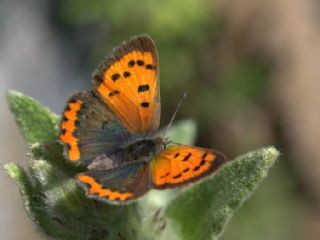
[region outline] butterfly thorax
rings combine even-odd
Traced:
[[[134,142],[130,144],[124,149],[121,151],[125,151],[126,157],[129,162],[134,161],[143,161],[148,162],[152,160],[162,149],[163,151],[164,145],[160,138],[155,138],[151,139],[142,139]]]

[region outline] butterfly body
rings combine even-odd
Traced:
[[[135,142],[127,146],[124,150],[125,154],[125,158],[129,159],[131,161],[143,161],[148,162],[155,158],[156,154],[157,156],[163,148],[163,144],[162,146],[157,139],[144,139]]]
[[[224,155],[214,150],[184,145],[172,145],[167,147],[168,141],[158,133],[160,121],[160,96],[157,52],[154,43],[148,35],[141,35],[131,39],[114,50],[112,54],[102,62],[93,75],[93,90],[77,92],[70,98],[64,111],[61,123],[60,140],[66,145],[66,156],[71,161],[87,165],[87,171],[76,176],[77,181],[87,189],[87,196],[117,204],[127,203],[137,199],[153,188],[158,189],[173,188],[197,181],[217,170],[225,161]]]

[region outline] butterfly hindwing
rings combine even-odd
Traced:
[[[112,54],[102,62],[100,66],[93,75],[93,81],[94,89],[101,98],[112,110],[131,133],[138,133],[148,135],[153,135],[159,126],[160,116],[160,102],[158,61],[157,52],[153,41],[148,35],[138,35],[114,50]]]
[[[61,131],[59,136],[61,141],[65,143],[67,149],[66,154],[69,160],[86,162],[90,161],[98,155],[112,150],[128,138],[128,132],[105,104],[91,91],[86,91],[84,92],[79,92],[73,95],[69,100],[63,114],[63,118],[60,127]]]
[[[137,162],[121,166],[122,167],[107,169],[109,168],[104,169],[92,167],[91,169],[89,165],[89,171],[81,174],[77,176],[77,179],[81,184],[86,186],[88,196],[94,198],[116,204],[125,203],[135,200],[145,194],[151,187],[152,181],[151,183],[150,172],[149,167],[145,163]]]
[[[160,153],[151,163],[151,168],[152,176],[154,187],[160,189],[167,188],[171,188],[182,185],[192,182],[196,181],[205,176],[209,175],[218,169],[226,160],[224,155],[214,150],[195,147],[193,146],[179,145],[175,145],[167,148],[160,152]]]

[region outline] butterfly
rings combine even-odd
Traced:
[[[105,59],[95,71],[92,76],[93,88],[87,91],[77,92],[68,100],[61,122],[59,138],[64,143],[66,155],[69,161],[85,164],[88,170],[77,175],[76,179],[86,190],[88,196],[114,204],[131,203],[144,195],[151,189],[161,189],[174,188],[198,181],[206,176],[210,175],[226,162],[225,156],[217,151],[193,146],[176,144],[168,144],[168,140],[163,137],[159,131],[160,114],[159,64],[156,47],[153,40],[147,35],[143,34],[134,37],[113,50],[110,56]]]

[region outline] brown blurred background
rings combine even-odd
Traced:
[[[167,123],[182,93],[188,91],[189,95],[178,115],[178,119],[191,118],[197,122],[199,130],[197,145],[204,147],[212,147],[224,152],[231,159],[240,154],[267,145],[275,145],[283,154],[262,186],[256,193],[235,215],[225,233],[223,239],[267,240],[272,239],[320,239],[320,144],[320,65],[320,2],[308,0],[215,0],[137,1],[31,0],[0,0],[0,109],[2,113],[0,120],[0,141],[1,163],[15,161],[25,166],[26,146],[5,103],[5,94],[8,89],[14,89],[30,95],[60,114],[67,98],[73,91],[89,88],[91,72],[110,50],[131,36],[143,32],[151,35],[157,44],[161,66],[162,124]],[[44,239],[35,230],[31,222],[27,217],[21,203],[17,188],[1,170],[0,177],[0,238],[9,240],[24,239]]]

